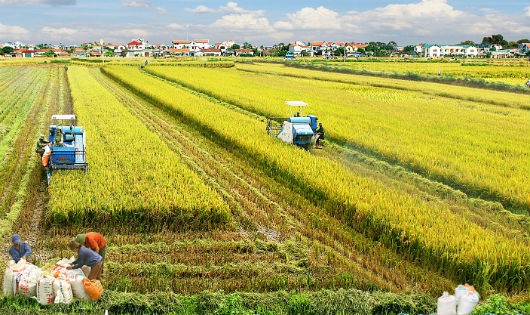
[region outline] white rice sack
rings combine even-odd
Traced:
[[[53,288],[53,284],[55,280],[55,278],[50,276],[44,276],[39,279],[37,283],[37,299],[40,304],[45,305],[52,304],[55,300],[55,296]]]
[[[63,303],[64,304],[70,304],[73,300],[73,294],[71,286],[69,281],[68,280],[56,279],[53,284],[54,294],[55,292],[56,297],[54,301],[55,304]]]
[[[86,277],[83,275],[77,275],[72,278],[69,278],[74,297],[85,300],[88,300],[89,298],[85,290],[83,279]]]
[[[18,290],[18,284],[21,279],[21,273],[31,264],[27,263],[25,259],[21,258],[17,264],[12,260],[7,264],[4,276],[3,291],[5,296],[15,295]]]
[[[65,258],[64,258],[60,260],[56,263],[56,266],[64,267],[64,268],[68,267],[71,263],[69,259]]]
[[[12,260],[7,264],[4,275],[3,288],[3,292],[4,296],[9,296],[14,295],[16,290],[15,286],[16,282],[13,275],[13,268],[12,268],[15,264],[13,260]]]
[[[85,276],[84,272],[80,269],[73,269],[68,271],[68,279],[70,282],[72,289],[74,297],[87,300],[88,296],[85,291],[83,282],[83,278],[85,278]]]
[[[20,293],[29,297],[35,297],[37,293],[37,282],[40,277],[43,271],[38,267],[29,263],[25,270],[21,273],[22,275],[21,279],[18,286],[19,288],[19,293]]]

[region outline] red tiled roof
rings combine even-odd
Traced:
[[[210,41],[208,40],[195,40],[196,43],[207,43]]]
[[[310,42],[310,45],[313,46],[321,46],[325,43],[323,42]]]
[[[192,43],[188,40],[173,40],[172,43],[175,44],[189,44]]]
[[[181,53],[190,52],[190,50],[188,49],[179,49],[171,48],[169,49],[168,50],[168,51],[174,53],[178,53],[183,52]]]
[[[360,48],[364,48],[368,46],[368,44],[354,43],[349,43],[348,45],[352,47]]]
[[[144,43],[137,41],[133,41],[129,43],[128,42],[128,46],[138,45],[142,45]]]

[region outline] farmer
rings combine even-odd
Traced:
[[[29,246],[26,242],[22,242],[20,237],[17,233],[11,237],[13,245],[10,248],[8,252],[12,259],[17,263],[19,262],[21,258],[25,258],[26,261],[29,261],[29,257],[31,253],[31,250]]]
[[[86,247],[80,244],[74,240],[71,240],[68,245],[69,249],[73,251],[78,253],[78,257],[72,264],[68,269],[78,269],[86,265],[87,266],[91,267],[90,272],[87,277],[90,280],[101,280],[101,275],[103,264],[101,255]]]
[[[325,136],[325,131],[323,126],[322,123],[319,123],[319,127],[316,131],[317,135],[316,141],[316,145],[319,146],[321,140],[324,140]]]
[[[76,242],[83,245],[88,248],[89,248],[99,254],[102,258],[102,272],[103,270],[103,264],[105,259],[106,247],[105,248],[106,242],[104,238],[100,233],[94,232],[89,232],[85,234],[78,234],[75,239]]]
[[[38,139],[36,147],[36,152],[40,154],[41,156],[43,155],[45,151],[45,146],[50,142],[45,139],[44,135],[42,135],[39,137],[39,141]]]

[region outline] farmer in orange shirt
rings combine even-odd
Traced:
[[[89,232],[85,234],[78,234],[75,239],[76,242],[86,247],[91,249],[97,253],[102,256],[102,272],[103,270],[103,265],[105,258],[106,246],[106,242],[104,238],[100,233],[94,232]]]

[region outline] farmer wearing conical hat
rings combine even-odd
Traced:
[[[94,232],[89,232],[85,234],[78,234],[75,239],[76,242],[86,247],[91,249],[97,253],[103,258],[102,263],[104,262],[105,258],[106,246],[106,242],[104,238],[100,233]],[[103,265],[102,268],[103,271]]]

